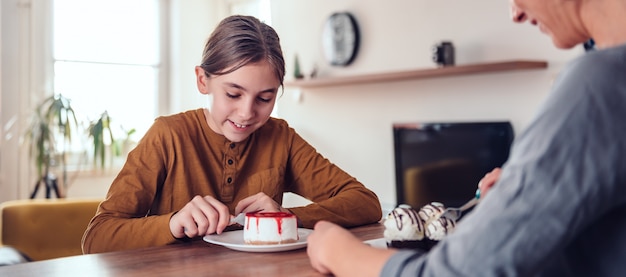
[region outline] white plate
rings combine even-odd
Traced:
[[[243,230],[230,231],[219,234],[208,235],[204,237],[204,241],[214,244],[221,245],[234,250],[249,252],[275,252],[293,250],[306,247],[307,243],[307,236],[314,230],[302,228],[298,228],[299,241],[292,243],[269,245],[254,245],[246,244],[243,239]]]

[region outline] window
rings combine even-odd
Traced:
[[[138,140],[152,123],[155,117],[206,105],[206,98],[198,93],[194,83],[193,68],[199,62],[204,40],[209,28],[231,12],[255,15],[270,24],[269,0],[220,0],[214,1],[128,0],[15,0],[2,2],[2,26],[7,26],[2,31],[3,68],[10,69],[2,71],[1,116],[4,123],[2,132],[0,200],[29,197],[37,177],[27,150],[21,143],[21,137],[36,105],[52,93],[62,94],[72,100],[72,104],[86,121],[95,119],[106,110],[112,118],[113,127],[138,130],[133,139]],[[94,191],[94,183],[101,182],[106,191],[110,181],[96,180],[87,176],[79,176],[72,186],[75,191],[85,183],[84,190]],[[73,166],[83,169],[79,160]],[[87,167],[92,163],[81,162]],[[83,194],[74,191],[74,196]]]
[[[162,73],[160,23],[160,0],[112,0],[96,1],[74,0],[54,0],[52,21],[53,61],[54,74],[53,79],[54,93],[68,97],[77,113],[89,121],[97,120],[103,112],[108,112],[115,137],[124,138],[124,132],[133,128],[137,130],[135,137],[140,138],[149,127],[158,113],[159,80]]]

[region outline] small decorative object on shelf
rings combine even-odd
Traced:
[[[302,72],[301,71],[298,55],[295,55],[294,68],[294,78],[299,79],[305,78]]]
[[[309,78],[313,78],[317,77],[318,69],[317,65],[315,64],[313,67],[313,68],[309,76],[311,77]]]
[[[454,47],[452,43],[448,41],[443,41],[432,47],[433,54],[432,57],[434,62],[441,66],[452,66],[455,62]]]

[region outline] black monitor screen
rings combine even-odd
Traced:
[[[457,207],[463,204],[474,196],[478,183],[483,176],[494,168],[502,166],[508,157],[511,144],[514,138],[514,132],[512,126],[509,122],[461,122],[459,123],[427,123],[393,124],[393,131],[397,204],[408,204],[417,209],[431,202],[440,202],[447,206]]]

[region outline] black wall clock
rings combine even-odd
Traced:
[[[324,54],[328,62],[332,65],[345,66],[351,63],[356,56],[359,48],[360,40],[360,36],[357,22],[352,14],[345,12],[339,12],[331,15],[325,22],[322,36]]]

